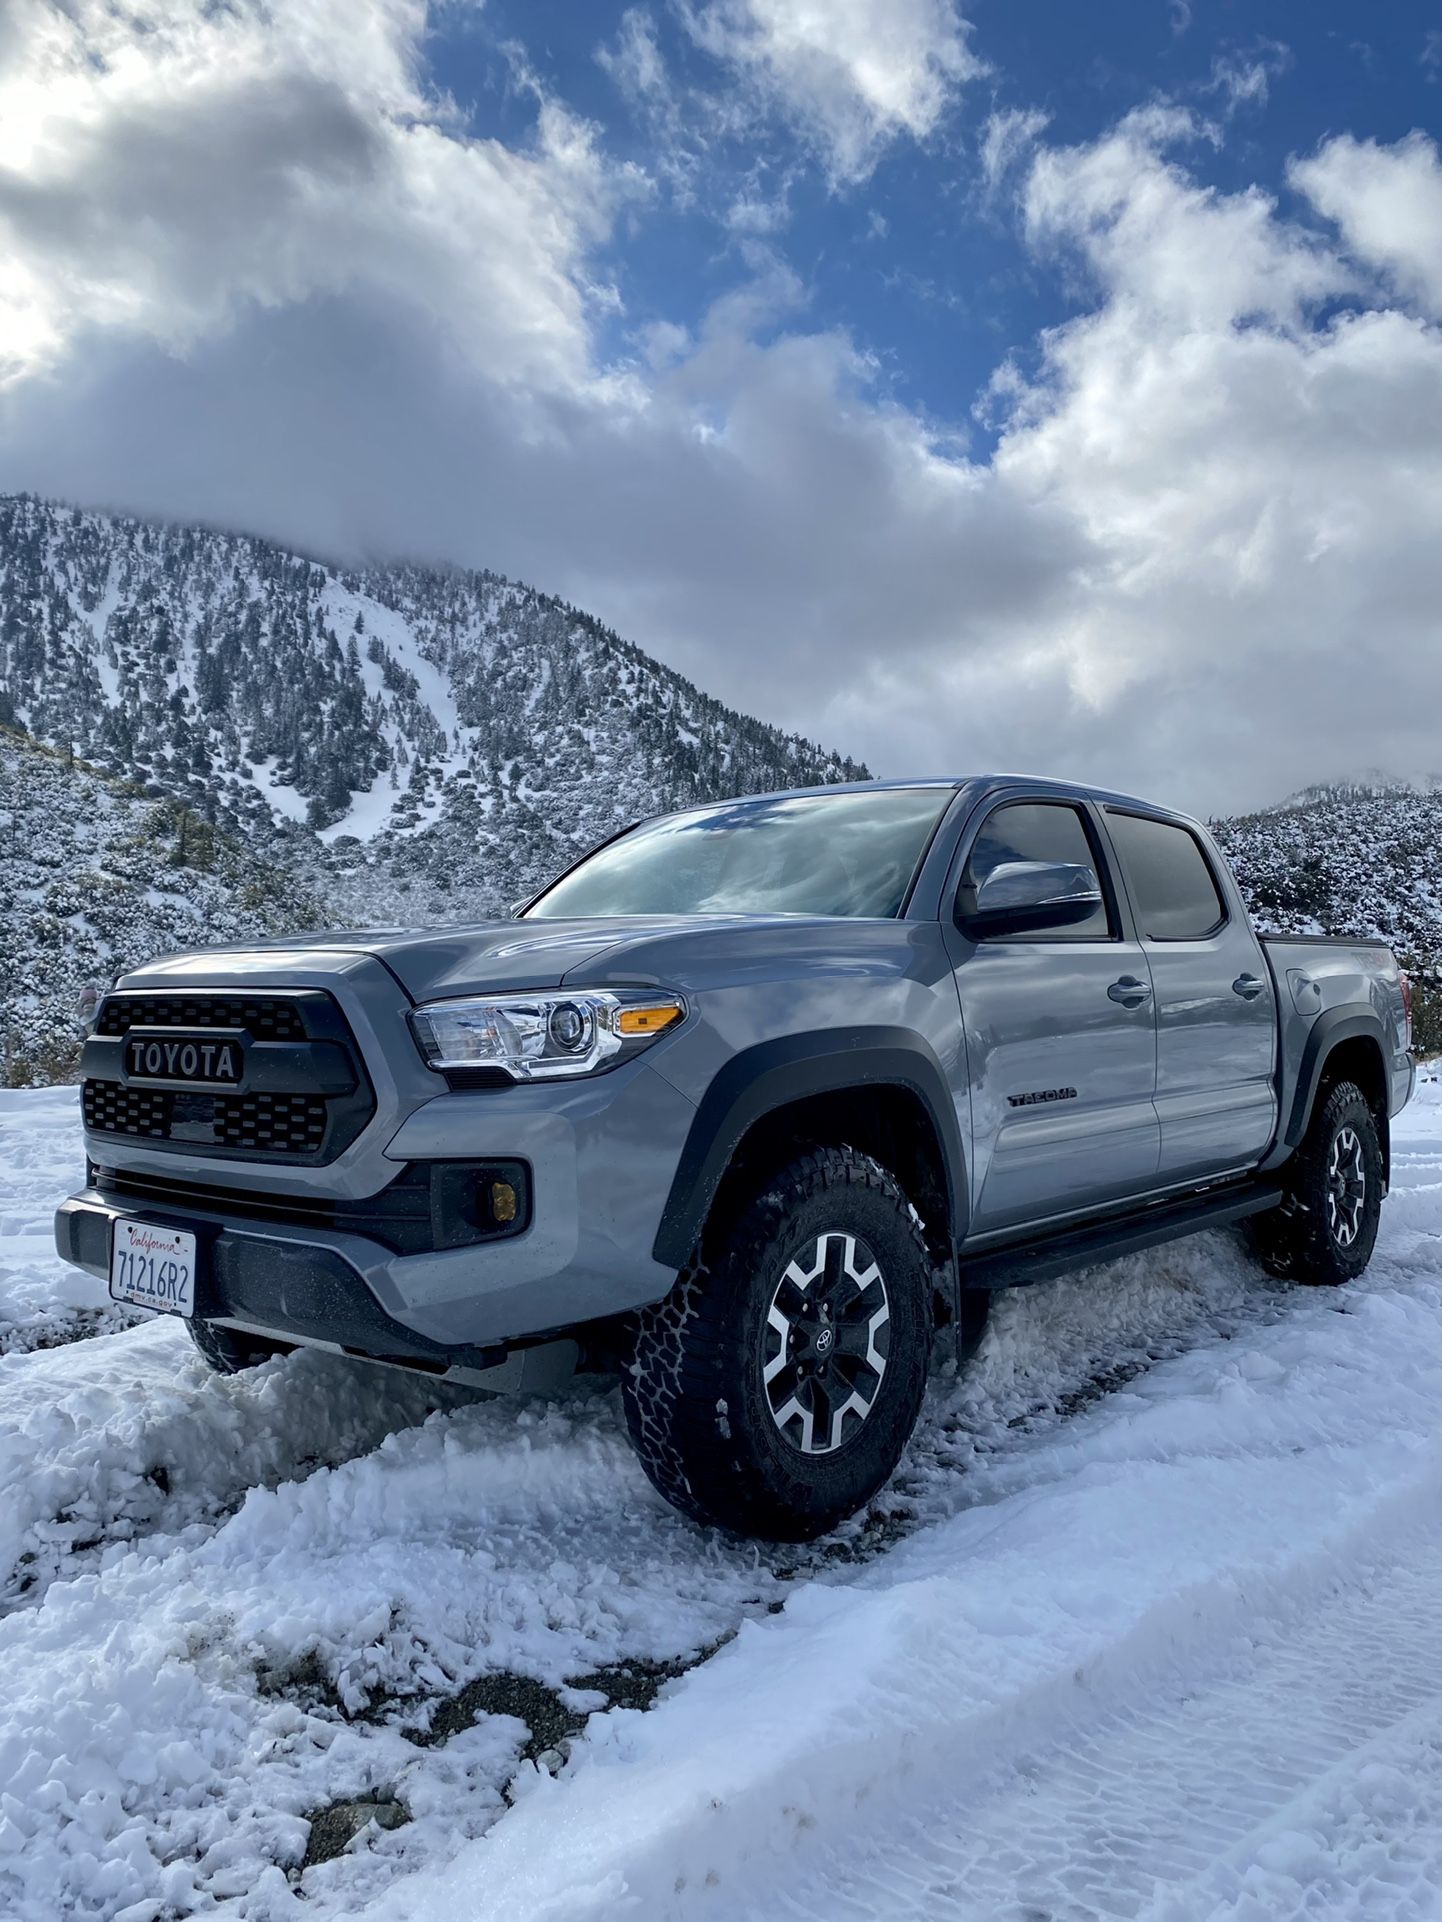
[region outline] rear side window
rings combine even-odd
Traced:
[[[1100,875],[1101,865],[1094,851],[1079,810],[1065,803],[1019,802],[1003,804],[991,813],[977,835],[962,880],[960,904],[965,912],[975,907],[975,890],[997,865],[1019,861],[1084,865]],[[1039,931],[1031,938],[1022,930],[1006,937],[1013,940],[1032,938],[1054,940],[1097,941],[1113,937],[1105,906],[1097,908],[1088,921],[1067,928]]]
[[[1187,940],[1208,937],[1224,924],[1228,916],[1213,875],[1196,837],[1189,830],[1160,820],[1107,810],[1108,826],[1126,875],[1140,931],[1153,940]]]

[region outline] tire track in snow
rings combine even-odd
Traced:
[[[1434,1502],[1418,1508],[1416,1537],[1396,1561],[1315,1601],[1248,1616],[1199,1672],[1140,1673],[1110,1707],[1087,1688],[1044,1745],[1012,1758],[1004,1770],[976,1779],[976,1759],[958,1744],[963,1779],[899,1820],[888,1839],[867,1838],[814,1864],[805,1891],[767,1900],[766,1918],[885,1918],[890,1922],[1107,1922],[1133,1917],[1175,1922],[1208,1914],[1270,1838],[1285,1834],[1312,1801],[1368,1766],[1373,1752],[1385,1752],[1387,1734],[1408,1724],[1437,1726],[1442,1712],[1442,1531]],[[1315,1912],[1295,1849],[1296,1905],[1269,1907],[1270,1922]],[[1398,1910],[1377,1907],[1378,1922],[1393,1922]]]

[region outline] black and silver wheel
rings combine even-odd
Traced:
[[[714,1224],[702,1249],[665,1301],[637,1316],[632,1353],[622,1381],[628,1426],[644,1468],[662,1494],[698,1521],[776,1540],[810,1540],[862,1506],[890,1476],[914,1425],[923,1397],[930,1343],[930,1264],[917,1222],[896,1180],[876,1162],[848,1148],[827,1148],[805,1154],[764,1185],[727,1227]]]
[[[228,1375],[237,1374],[280,1355],[292,1352],[293,1345],[256,1336],[198,1319],[185,1323],[194,1345],[207,1364],[216,1372]]]
[[[884,1380],[890,1341],[890,1305],[883,1272],[868,1243],[837,1228],[818,1233],[810,1251],[790,1260],[775,1287],[767,1314],[767,1355],[762,1374],[772,1419],[782,1435],[805,1455],[828,1455],[854,1437],[875,1404]]]
[[[1362,1228],[1368,1189],[1365,1160],[1360,1138],[1353,1125],[1347,1124],[1341,1127],[1333,1138],[1327,1164],[1327,1229],[1340,1250],[1347,1250],[1356,1243]]]
[[[1287,1171],[1288,1191],[1283,1206],[1254,1220],[1252,1239],[1270,1273],[1300,1282],[1335,1286],[1359,1275],[1369,1262],[1378,1230],[1383,1184],[1382,1152],[1376,1119],[1361,1090],[1351,1082],[1338,1082],[1328,1093]]]

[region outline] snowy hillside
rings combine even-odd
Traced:
[[[278,822],[311,828],[316,869],[337,876],[336,898],[364,916],[433,918],[463,899],[466,912],[490,912],[629,819],[695,799],[862,776],[858,765],[721,706],[577,609],[495,574],[396,566],[346,573],[253,538],[90,513],[24,496],[0,497],[0,716],[102,768],[170,794],[217,821],[266,838]]]
[[[29,741],[15,729],[0,726],[0,1082],[63,1077],[72,1072],[79,1034],[76,1000],[85,985],[107,986],[116,975],[160,950],[317,924],[324,917],[319,903],[286,867],[259,858],[233,837],[176,802],[152,799]]]
[[[175,1320],[116,1330],[100,1283],[61,1267],[50,1245],[50,1213],[83,1159],[71,1090],[0,1094],[0,1419],[0,1913],[8,1919],[465,1922],[806,1922],[820,1917],[892,1922],[1433,1922],[1442,1910],[1442,1750],[1438,1739],[1442,1320],[1442,1084],[1430,1082],[1396,1125],[1394,1178],[1371,1271],[1342,1292],[1269,1283],[1228,1235],[1207,1236],[1001,1297],[977,1362],[958,1380],[937,1379],[896,1482],[853,1522],[809,1549],[767,1549],[697,1532],[651,1491],[627,1445],[614,1391],[486,1403],[341,1356],[299,1352],[232,1380],[207,1374]]]
[[[1442,1052],[1442,785],[1428,788],[1339,784],[1314,787],[1273,809],[1212,824],[1260,924],[1269,929],[1372,937],[1386,940],[1415,976],[1417,1045],[1427,1052]]]
[[[7,965],[0,997],[0,1059],[61,1069],[70,1056],[77,985],[164,946],[304,923],[424,923],[497,914],[624,821],[696,798],[864,776],[859,765],[720,706],[576,609],[493,574],[396,566],[346,574],[252,538],[91,513],[19,496],[0,498],[0,724],[16,721],[63,752],[60,762],[6,753],[24,819],[53,823],[46,843],[12,829],[0,842],[0,933]],[[1442,788],[1318,787],[1278,808],[1214,824],[1264,925],[1383,936],[1418,977],[1418,1042],[1442,1051]],[[211,871],[165,853],[160,907],[147,899],[156,857],[135,841],[156,834],[172,850],[178,829],[144,824],[187,821],[192,842],[221,850]],[[94,869],[105,876],[103,897],[85,905],[65,877]],[[73,755],[127,784],[125,795],[63,767]]]

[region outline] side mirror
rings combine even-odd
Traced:
[[[960,927],[973,939],[1058,929],[1083,923],[1103,906],[1103,896],[1095,870],[1083,864],[1016,861],[997,864],[974,891],[974,905],[966,906],[966,896],[973,891],[963,888],[957,916]]]

